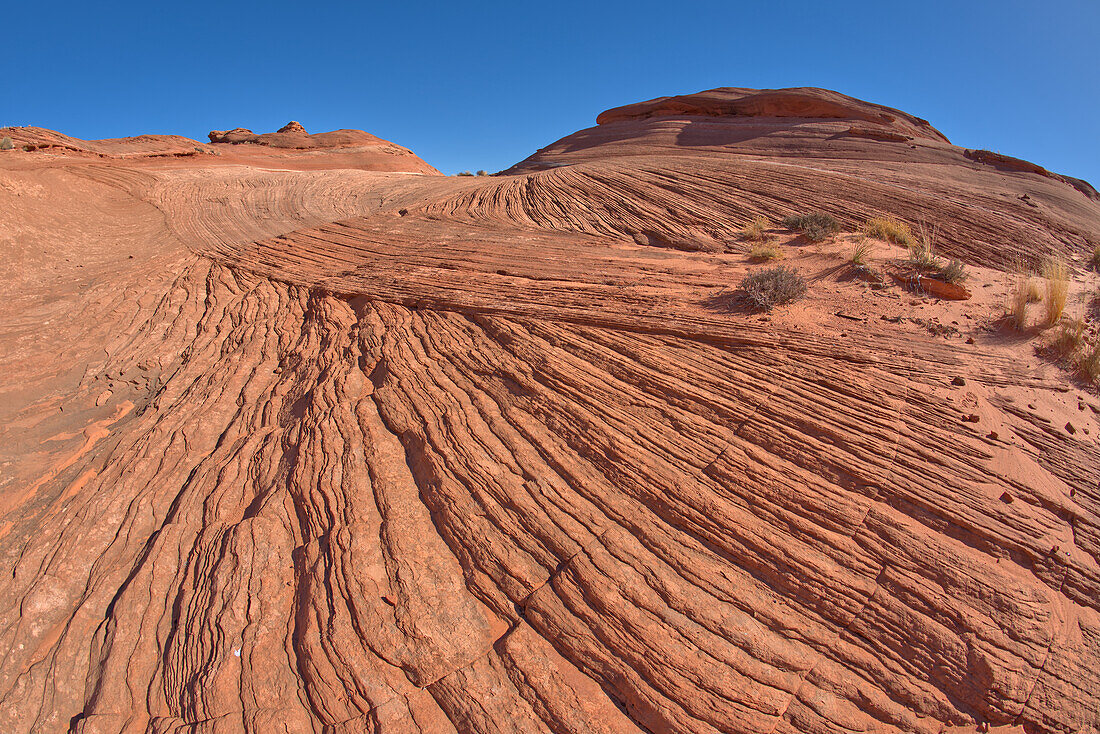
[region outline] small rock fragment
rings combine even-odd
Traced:
[[[952,385],[961,387],[966,385],[966,380],[960,376],[956,376],[952,381]]]
[[[1011,504],[1015,499],[1008,492],[1004,492],[1000,497],[1001,501],[1007,504]]]
[[[1069,421],[1065,426],[1066,431],[1072,435],[1076,433],[1076,428]]]

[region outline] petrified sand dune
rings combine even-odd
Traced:
[[[0,288],[0,559],[0,730],[15,732],[973,732],[980,723],[1030,732],[1090,732],[1100,726],[1100,404],[1024,342],[990,327],[1002,296],[996,266],[1055,253],[1077,259],[1100,238],[1100,204],[1087,188],[1043,171],[998,168],[966,156],[919,118],[821,90],[726,90],[623,107],[495,178],[447,178],[401,154],[403,169],[351,149],[216,143],[221,155],[150,157],[141,143],[102,142],[0,153],[0,243],[13,266]],[[974,300],[947,305],[847,278],[842,252],[792,239],[789,259],[812,283],[807,301],[763,319],[727,298],[748,267],[736,234],[755,213],[777,217],[819,208],[854,223],[878,212],[938,223],[944,252],[971,265]],[[944,340],[919,324],[955,319],[960,338]]]

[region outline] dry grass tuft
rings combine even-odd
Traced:
[[[1059,330],[1052,342],[1054,349],[1063,357],[1071,357],[1084,347],[1086,342],[1085,337],[1086,321],[1082,318],[1075,318],[1063,321]]]
[[[1100,382],[1100,341],[1098,341],[1090,347],[1080,350],[1077,362],[1077,367],[1082,377],[1090,382]]]
[[[909,226],[903,222],[892,217],[874,217],[866,220],[863,230],[866,235],[904,246],[910,246],[916,239]]]
[[[1022,330],[1026,328],[1028,319],[1028,311],[1031,301],[1029,297],[1029,284],[1031,279],[1025,274],[1018,274],[1014,285],[1009,291],[1006,317],[1008,322],[1017,330]]]
[[[946,282],[956,284],[961,283],[968,279],[969,275],[966,271],[965,266],[960,260],[952,260],[949,264],[940,271],[940,276]]]
[[[761,242],[767,239],[768,235],[768,231],[772,225],[771,221],[763,216],[755,216],[741,233],[742,238],[753,241]]]
[[[938,271],[942,266],[935,252],[935,244],[937,233],[936,227],[928,225],[923,221],[918,224],[918,232],[908,246],[910,262],[919,269]]]
[[[791,302],[804,296],[807,290],[806,282],[795,269],[784,266],[777,266],[747,274],[739,285],[750,304],[757,310],[770,311],[776,306]]]
[[[862,238],[855,243],[850,259],[850,263],[861,266],[866,264],[873,254],[874,251],[873,242],[865,238]]]
[[[753,246],[750,250],[750,258],[756,261],[764,262],[778,260],[783,258],[783,252],[776,247],[766,243],[761,243]]]
[[[0,150],[11,150],[14,148],[14,144],[12,138],[5,136],[0,141]]]
[[[1052,326],[1057,323],[1063,314],[1068,296],[1069,286],[1069,279],[1067,267],[1063,261],[1057,258],[1051,258],[1044,268],[1043,276],[1045,280],[1045,322],[1047,326]]]
[[[1090,263],[1091,267],[1095,270],[1100,271],[1100,243],[1097,243],[1094,247],[1091,258]]]

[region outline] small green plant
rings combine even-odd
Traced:
[[[763,216],[755,216],[752,220],[740,234],[745,239],[753,241],[761,242],[767,239],[767,232],[771,225],[770,220]]]
[[[474,176],[474,174],[467,170],[468,171],[462,171],[457,174],[458,176],[463,177],[470,177]]]
[[[860,266],[865,266],[873,253],[873,243],[865,237],[856,242],[850,257],[850,262],[855,265]]]
[[[784,266],[777,266],[747,274],[740,286],[751,306],[757,310],[770,311],[776,306],[792,302],[804,296],[807,290],[806,282],[795,269]]]
[[[782,221],[782,225],[786,228],[800,233],[813,242],[823,241],[840,231],[840,226],[836,219],[826,213],[816,212],[811,214],[787,216]]]
[[[775,246],[764,243],[760,243],[753,246],[750,251],[750,258],[757,261],[773,261],[783,258],[783,253]]]
[[[1045,307],[1045,324],[1051,326],[1058,322],[1064,310],[1068,296],[1069,284],[1068,270],[1064,262],[1056,257],[1049,260],[1044,268],[1043,276],[1045,280]]]
[[[0,141],[0,150],[11,150],[15,147],[11,137],[5,136]]]
[[[874,217],[866,220],[863,229],[864,233],[868,236],[905,246],[909,246],[916,240],[908,225],[892,217]]]
[[[485,170],[481,169],[483,170],[478,170],[476,173],[477,176],[481,177],[485,176],[489,176],[489,173]]]
[[[943,267],[940,272],[940,276],[946,283],[958,284],[964,282],[969,276],[965,269],[965,265],[959,260],[952,260],[947,266]]]

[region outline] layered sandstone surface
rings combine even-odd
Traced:
[[[822,90],[721,90],[623,107],[495,178],[442,177],[420,160],[358,137],[326,147],[282,143],[314,136],[291,126],[275,144],[246,140],[202,145],[179,137],[82,142],[40,129],[5,129],[19,145],[0,154],[0,247],[9,265],[0,301],[0,732],[791,732],[1094,731],[1100,724],[1100,408],[1095,390],[1036,353],[1038,327],[1016,334],[999,328],[1007,267],[1058,254],[1075,272],[1069,310],[1086,315],[1097,280],[1082,264],[1100,236],[1100,202],[1089,185],[1008,159],[957,149],[922,119]],[[852,278],[849,234],[818,246],[778,231],[778,244],[811,285],[806,300],[765,317],[744,310],[731,291],[753,264],[737,234],[750,219],[821,209],[851,228],[880,213],[936,224],[943,253],[968,263],[972,300],[949,303]],[[885,269],[904,253],[880,242],[874,261]]]

